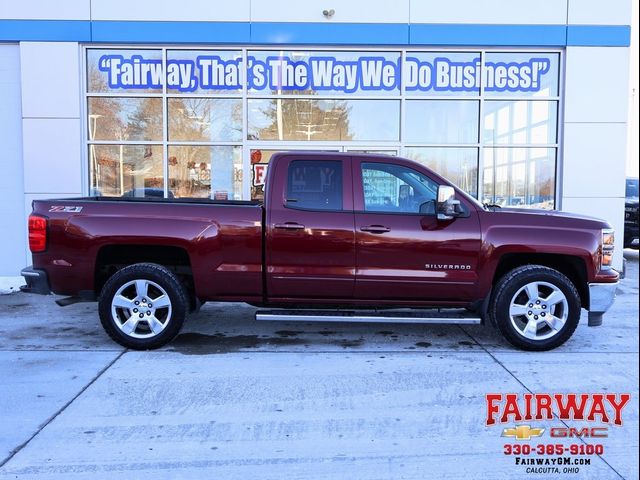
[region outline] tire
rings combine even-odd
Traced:
[[[145,350],[158,348],[168,343],[179,333],[189,308],[189,299],[186,290],[177,277],[169,270],[161,265],[150,263],[138,263],[121,269],[108,279],[103,288],[99,300],[99,314],[102,326],[111,338],[124,347],[137,350]]]
[[[489,314],[507,341],[519,349],[534,351],[544,351],[553,349],[563,344],[572,336],[579,322],[581,310],[581,301],[578,291],[570,279],[558,271],[547,267],[536,265],[525,265],[506,273],[497,283],[489,305]]]

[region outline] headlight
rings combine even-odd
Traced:
[[[611,268],[613,263],[613,259],[615,242],[615,237],[613,229],[602,229],[602,249],[601,264],[601,268]]]

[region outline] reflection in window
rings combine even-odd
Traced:
[[[362,176],[365,211],[380,212],[411,213],[435,213],[435,201],[437,193],[437,184],[427,177],[412,169],[392,164],[376,163],[362,163]]]
[[[425,100],[408,100],[405,105],[406,116],[405,121],[405,140],[410,142],[433,143],[437,144],[452,143],[478,143],[478,129],[479,101]]]
[[[287,195],[287,205],[291,207],[318,210],[339,210],[343,208],[342,197],[343,188],[342,175],[342,161],[309,161],[297,160],[290,163],[288,170]]]
[[[264,201],[264,189],[267,171],[267,167],[272,156],[281,150],[252,149],[250,152],[251,172],[251,200]]]
[[[383,100],[294,99],[249,99],[248,104],[248,140],[325,141],[348,141],[352,140],[375,141],[399,141],[399,101]]]
[[[134,145],[89,145],[91,188],[91,196],[158,196],[162,196],[164,185],[162,146]]]
[[[208,142],[221,141],[240,141],[242,136],[242,105],[240,99],[206,98],[199,98],[190,97],[186,98],[170,98],[168,101],[169,141],[204,141]]]
[[[552,148],[484,148],[484,154],[483,173],[484,177],[484,189],[483,202],[505,206],[517,206],[548,209],[553,209],[555,204],[555,176],[556,150]]]
[[[162,141],[162,100],[158,98],[102,97],[89,97],[88,102],[88,140],[129,141]]]
[[[461,148],[415,147],[409,147],[406,151],[406,157],[414,160],[424,165],[442,176],[453,183],[466,192],[477,198],[478,148]]]
[[[483,142],[491,144],[556,144],[557,132],[557,102],[553,101],[486,101],[484,105]]]
[[[217,200],[240,200],[242,196],[242,166],[241,147],[231,146],[170,146],[168,163],[169,173],[169,189],[175,197],[210,198]]]

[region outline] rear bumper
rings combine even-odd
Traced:
[[[49,283],[47,273],[43,270],[35,269],[30,266],[21,271],[21,275],[25,278],[26,284],[20,287],[20,291],[27,293],[43,294],[46,295],[51,293],[51,289]]]

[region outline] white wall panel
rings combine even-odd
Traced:
[[[628,113],[629,52],[628,47],[568,47],[566,53],[565,108],[565,122],[626,122]]]
[[[50,0],[0,0],[0,19],[40,19],[63,20],[88,20],[90,17],[90,0],[64,0],[60,1]]]
[[[0,176],[0,191],[3,197],[0,206],[0,276],[16,276],[25,265],[26,231],[23,198],[24,191],[23,184],[22,132],[20,92],[20,58],[19,45],[0,45],[0,145],[2,145],[2,157],[0,161],[2,172]]]
[[[409,23],[409,0],[398,0],[391,2],[380,0],[354,0],[339,2],[329,2],[325,0],[273,0],[269,1],[261,0],[253,0],[251,6],[251,21],[258,22],[339,22],[370,23]],[[335,9],[335,13],[329,21],[321,14],[325,10]]]
[[[563,199],[563,211],[578,213],[606,220],[614,229],[616,233],[616,245],[614,259],[614,268],[622,270],[623,248],[624,214],[624,198],[602,198],[595,200],[588,196],[586,197],[567,197]]]
[[[20,46],[22,81],[22,105],[23,117],[78,118],[80,113],[80,68],[79,64],[80,52],[78,43],[64,42],[22,42]]]
[[[54,193],[75,191],[80,192],[82,188],[81,171],[82,173],[80,125],[80,119],[23,119],[23,138],[24,164],[25,172],[24,181],[26,193]]]
[[[631,0],[610,0],[606,1],[600,0],[569,0],[568,9],[568,24],[575,24],[598,25],[629,25],[631,22]]]
[[[129,20],[150,21],[249,21],[250,0],[235,0],[231,1],[215,0],[181,0],[177,2],[173,0],[92,0],[92,20],[116,20],[125,21]]]
[[[453,1],[431,0],[411,0],[410,22],[414,23],[463,23],[486,24],[565,24],[567,17],[567,0],[539,0],[534,3],[526,0],[459,0]]]
[[[622,123],[569,123],[565,125],[564,138],[564,154],[563,195],[570,197],[624,197],[625,191],[625,169],[627,125]]]

